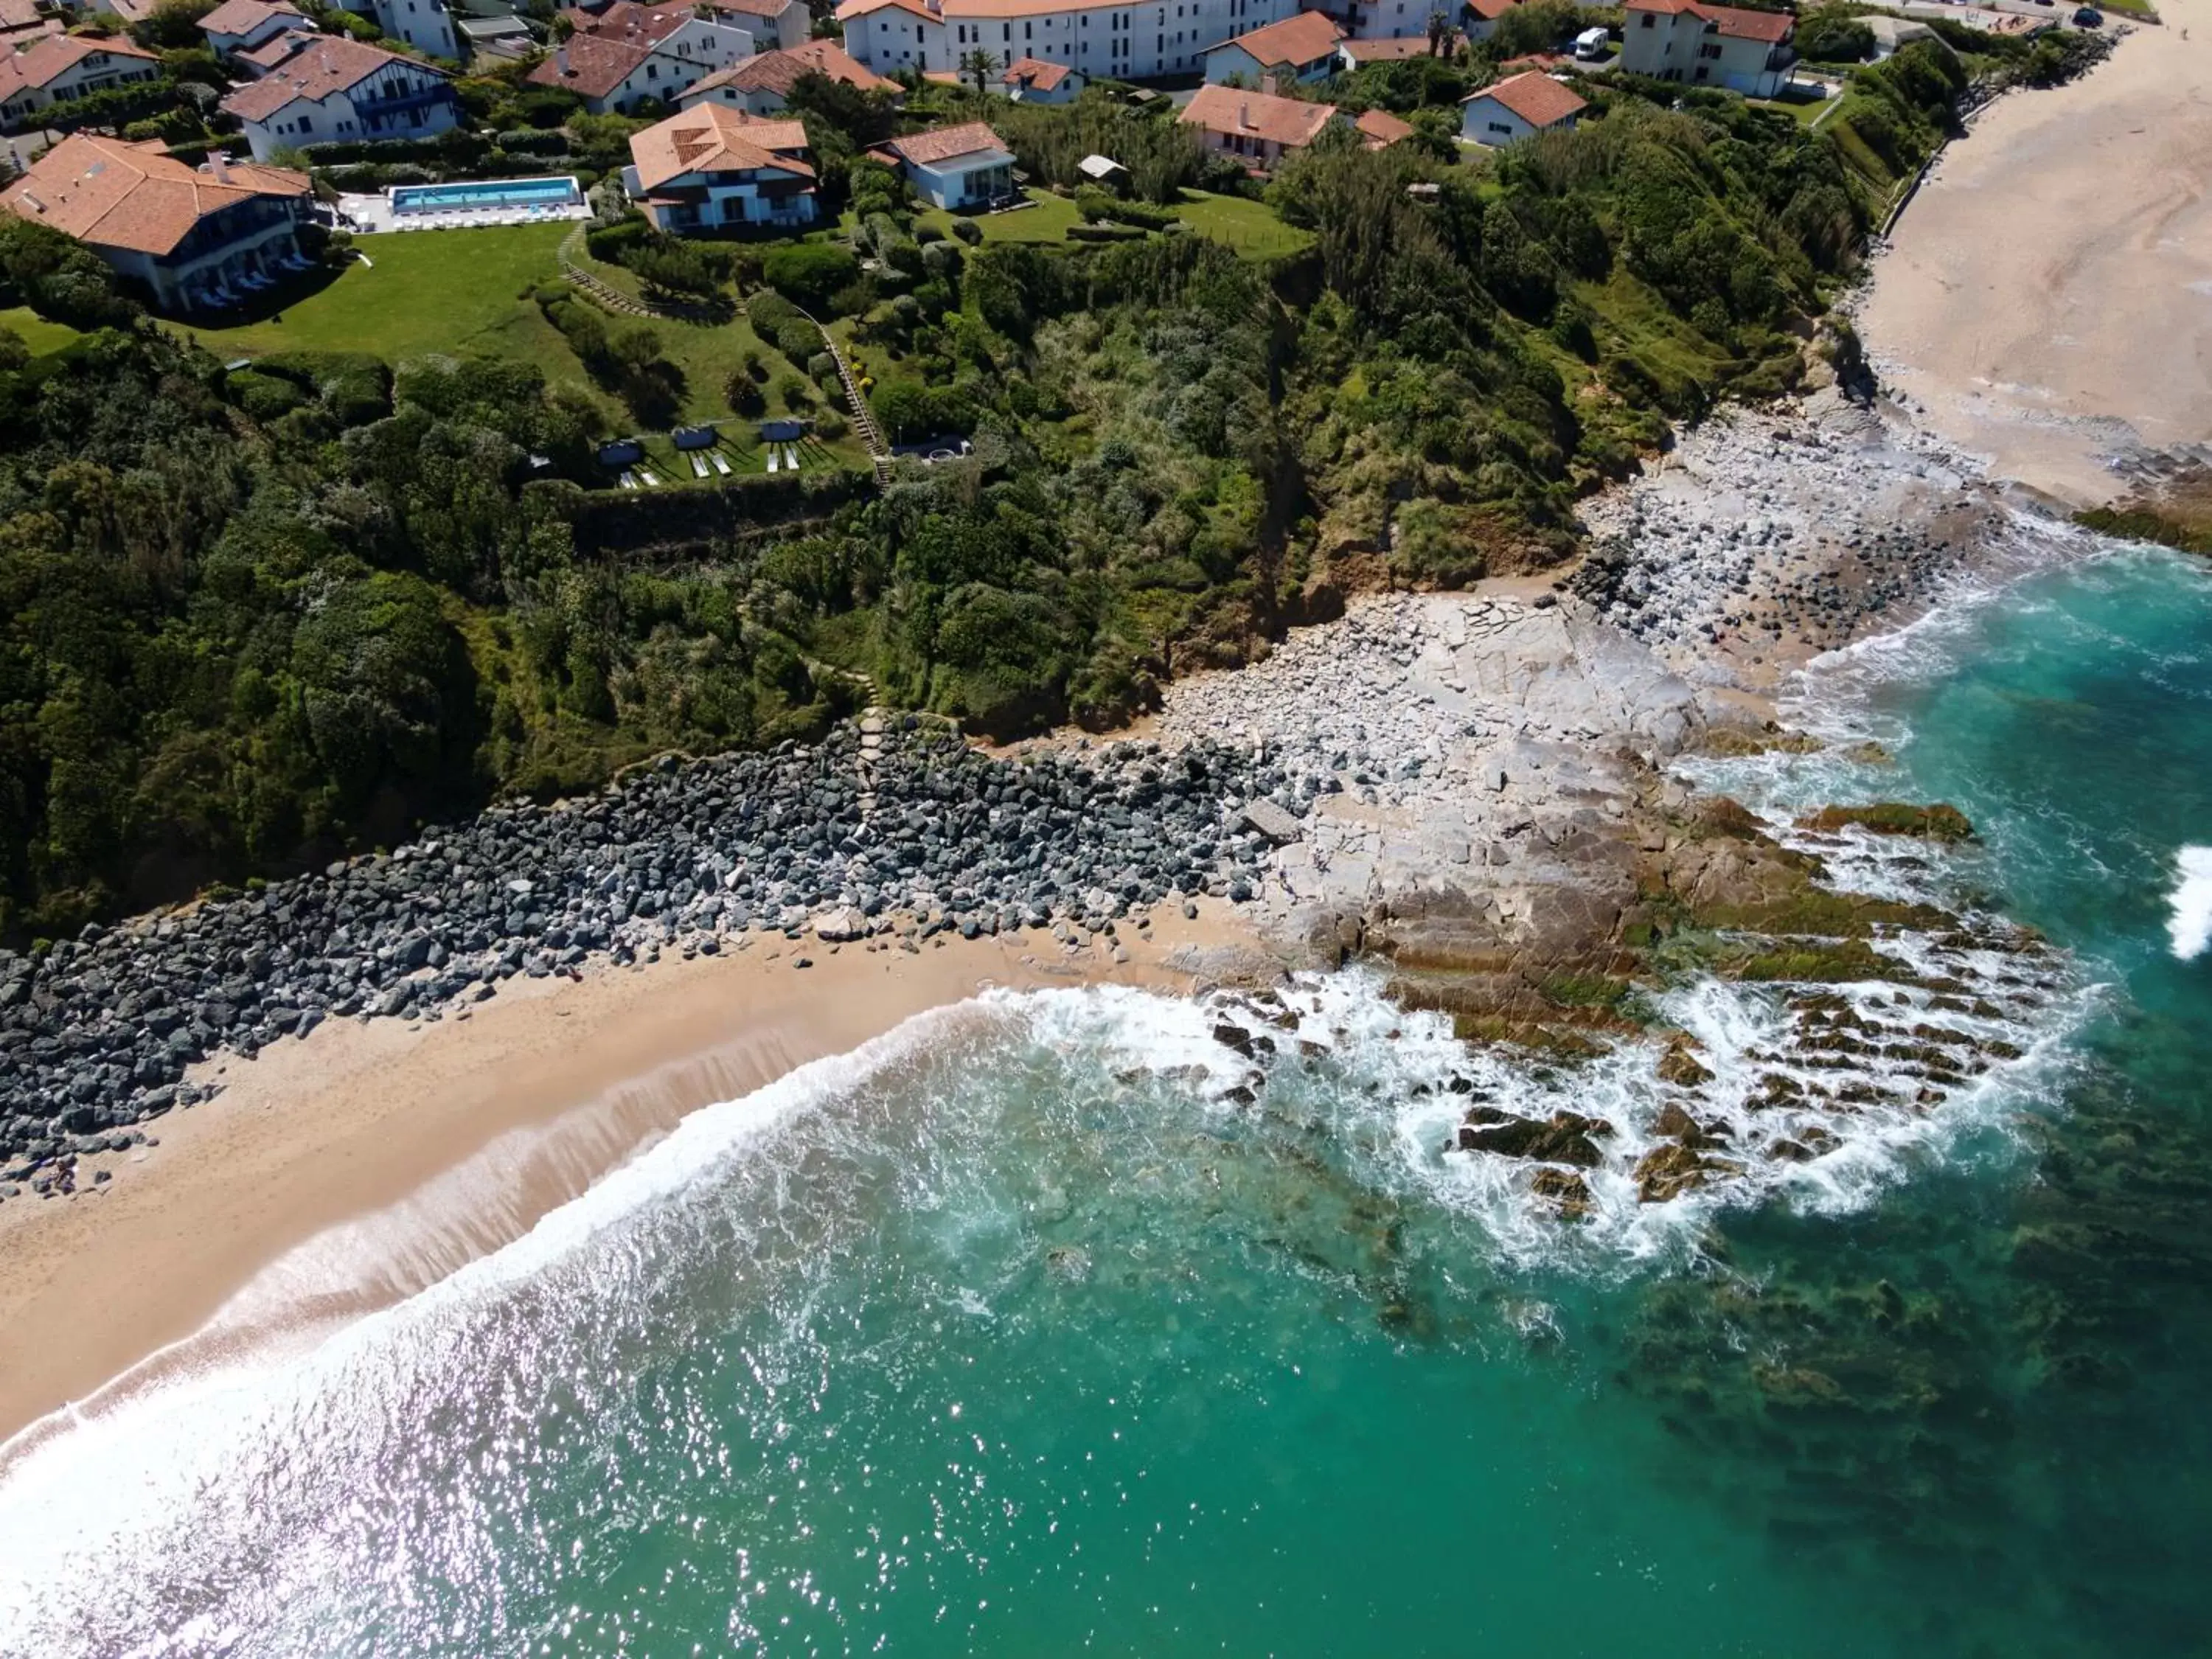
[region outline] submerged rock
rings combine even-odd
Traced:
[[[1799,829],[1832,834],[1855,826],[1879,835],[1917,837],[1955,842],[1973,840],[1975,832],[1970,821],[1956,808],[1947,804],[1921,805],[1895,802],[1881,802],[1859,806],[1830,805],[1796,821]]]

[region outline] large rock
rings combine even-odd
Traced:
[[[1458,1149],[1593,1169],[1601,1162],[1601,1154],[1593,1138],[1611,1135],[1611,1125],[1602,1121],[1562,1110],[1543,1122],[1514,1117],[1498,1123],[1463,1123],[1457,1134]]]

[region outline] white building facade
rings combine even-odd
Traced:
[[[845,50],[872,71],[887,76],[908,67],[921,72],[962,72],[963,60],[978,51],[990,54],[999,70],[1025,57],[1071,66],[1087,78],[1137,80],[1200,73],[1206,49],[1234,36],[1293,16],[1301,9],[1296,0],[1171,0],[1137,5],[1092,4],[1067,0],[847,0],[836,14],[845,27]]]
[[[425,138],[442,134],[460,124],[461,106],[447,76],[418,62],[340,37],[315,36],[260,79],[234,90],[221,106],[240,119],[255,159],[265,162],[278,152],[328,143]]]

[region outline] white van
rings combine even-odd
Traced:
[[[1591,27],[1577,34],[1574,40],[1573,56],[1579,61],[1595,61],[1606,56],[1609,44],[1609,33],[1604,27]]]

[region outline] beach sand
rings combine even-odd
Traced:
[[[1193,922],[1161,908],[1147,937],[1121,925],[1125,964],[1095,947],[1070,951],[1044,931],[967,941],[941,934],[918,951],[756,936],[747,949],[560,979],[509,981],[495,999],[434,1023],[335,1021],[246,1060],[211,1060],[194,1075],[227,1085],[218,1098],[148,1125],[160,1146],[82,1160],[76,1197],[7,1204],[0,1216],[0,1437],[15,1452],[40,1436],[26,1426],[114,1382],[117,1395],[289,1334],[293,1340],[398,1300],[513,1239],[697,1108],[749,1093],[811,1060],[849,1051],[917,1014],[964,1000],[982,988],[1116,982],[1184,991],[1192,979],[1166,962],[1176,949],[1249,944],[1225,906],[1208,905]]]
[[[1883,380],[1925,407],[1927,425],[1991,464],[1992,476],[2014,478],[2081,506],[2101,503],[2118,491],[2102,458],[2142,445],[2154,449],[2212,438],[2212,0],[2169,0],[2164,27],[2137,27],[2105,64],[2066,88],[2008,94],[1978,118],[1971,136],[1952,144],[1899,225],[1860,313],[1860,329]]]

